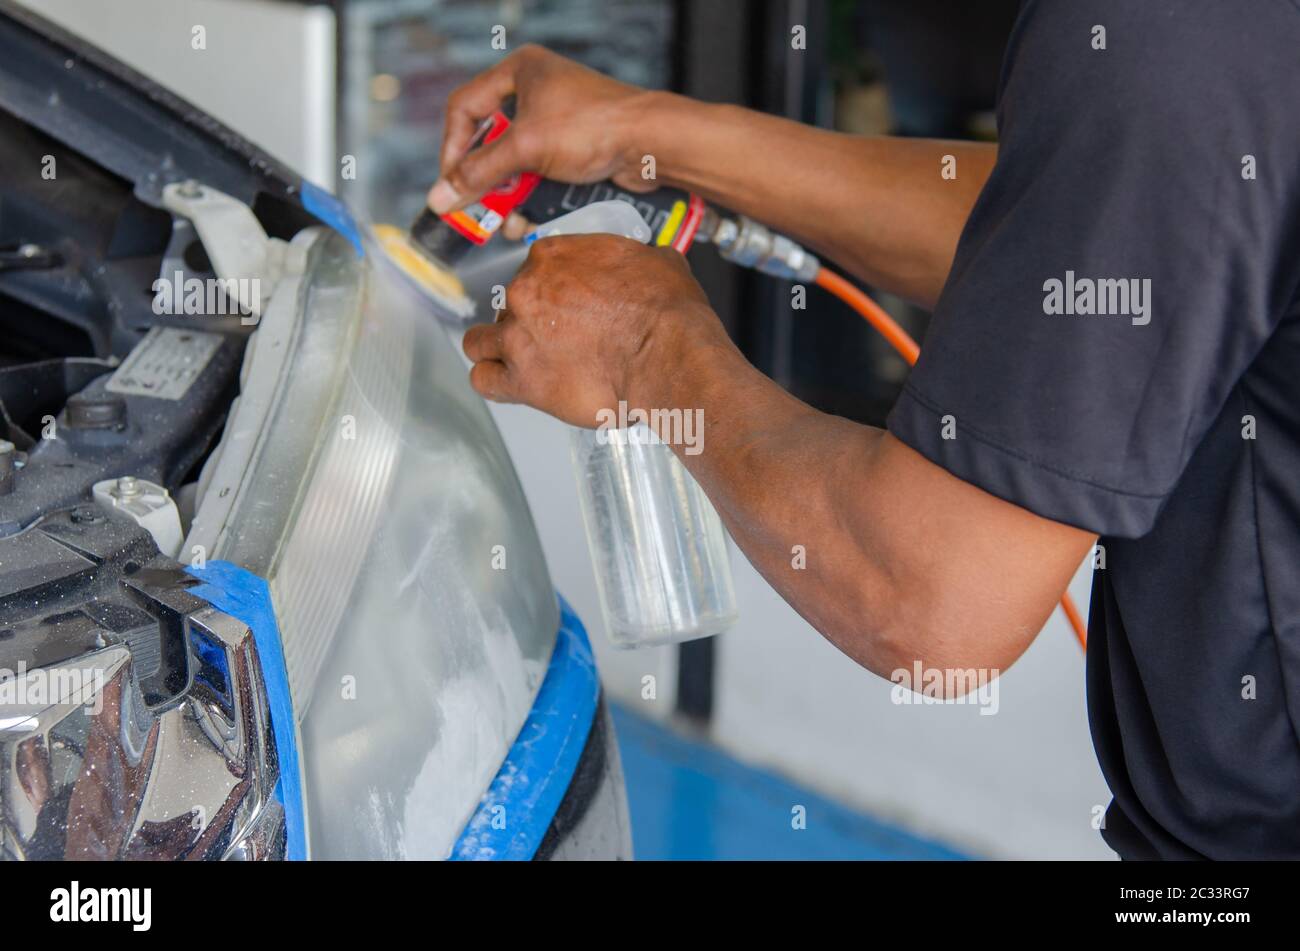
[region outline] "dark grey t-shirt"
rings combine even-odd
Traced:
[[[1292,0],[1032,0],[1025,5],[1008,47],[999,102],[1000,154],[966,228],[918,364],[888,422],[893,435],[962,479],[1040,515],[1101,533],[1106,567],[1095,572],[1088,649],[1088,702],[1095,746],[1113,796],[1103,835],[1123,857],[1300,858],[1300,36],[1300,7]],[[944,439],[944,417],[954,416],[956,438]]]

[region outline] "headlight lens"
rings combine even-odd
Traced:
[[[469,387],[464,363],[420,296],[368,242],[364,261],[332,232],[318,239],[297,299],[295,332],[280,335],[290,350],[257,443],[236,484],[205,484],[201,506],[217,491],[237,492],[211,554],[265,576],[271,584],[301,738],[309,847],[313,856],[439,857],[445,855],[520,729],[545,670],[559,621],[556,601],[535,529],[514,469],[484,403]],[[227,435],[241,424],[236,406]]]

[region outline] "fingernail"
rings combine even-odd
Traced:
[[[443,214],[450,210],[460,199],[459,193],[445,179],[439,179],[430,190],[428,197],[428,202],[433,211],[438,214]]]

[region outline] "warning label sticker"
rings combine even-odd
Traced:
[[[155,327],[151,329],[114,373],[106,386],[106,390],[120,394],[145,396],[174,401],[181,400],[221,346],[222,337],[217,334],[172,328]]]

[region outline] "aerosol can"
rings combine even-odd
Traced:
[[[596,429],[572,429],[571,446],[580,499],[608,637],[616,647],[632,648],[690,640],[723,632],[737,620],[737,610],[725,530],[713,505],[670,447],[645,421],[631,421],[616,407],[610,407],[610,418]],[[411,227],[411,243],[446,268],[473,246],[485,244],[514,209],[540,225],[526,240],[561,234],[609,233],[686,251],[701,223],[706,206],[697,197],[666,188],[646,195],[630,195],[609,182],[574,186],[558,184],[525,173],[504,184],[467,209],[441,217],[424,211]],[[503,110],[485,121],[474,144],[494,139],[509,125],[509,117]]]

